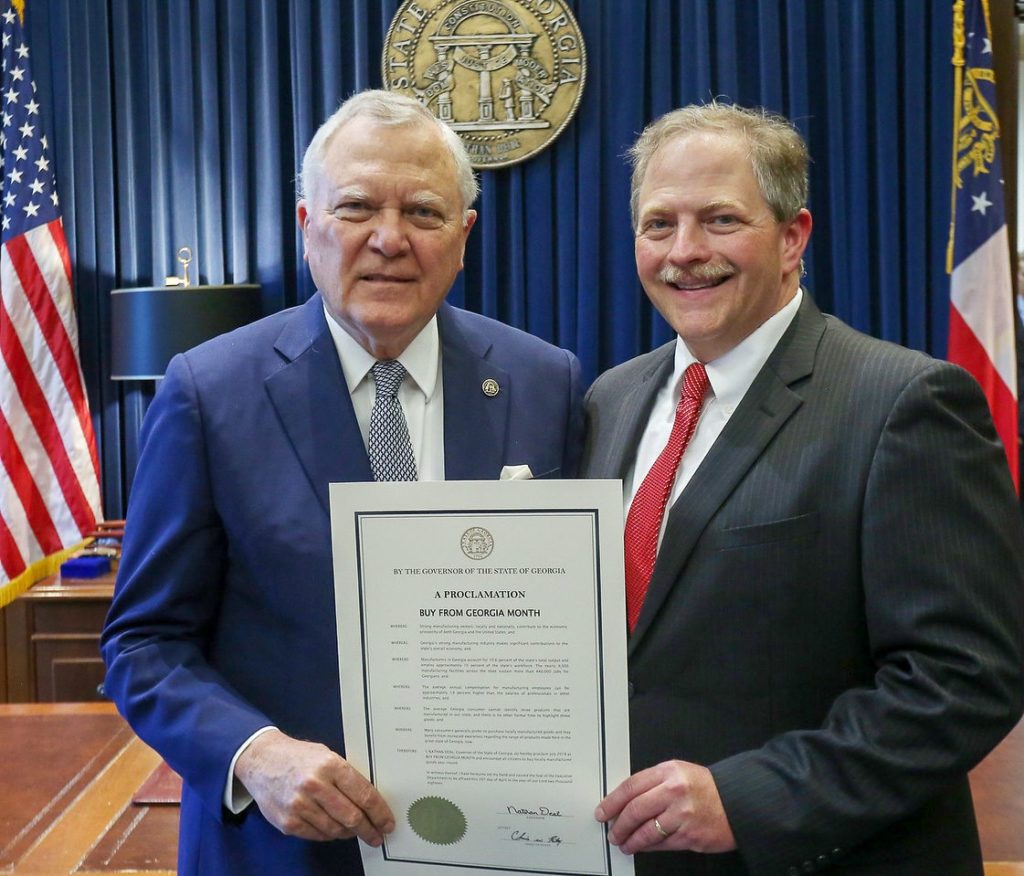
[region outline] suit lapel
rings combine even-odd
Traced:
[[[607,440],[596,452],[594,458],[594,470],[588,472],[587,477],[625,478],[629,468],[635,462],[636,451],[646,425],[656,395],[671,373],[674,363],[675,340],[655,351],[641,373],[636,391],[624,393],[617,409],[611,411],[613,424]]]
[[[488,362],[486,358],[491,346],[490,340],[480,335],[450,305],[444,304],[438,312],[438,325],[442,348],[444,409],[444,456],[446,480],[493,480],[498,478],[505,462],[510,397],[512,388],[510,374]],[[495,380],[499,389],[497,395],[489,396],[482,389],[484,380]]]
[[[636,628],[629,642],[629,654],[635,650],[673,587],[682,585],[682,572],[705,528],[784,424],[802,403],[802,397],[790,385],[812,374],[815,354],[825,326],[824,319],[805,290],[802,303],[794,320],[688,484],[670,510],[664,537]]]
[[[279,335],[274,347],[287,364],[267,378],[265,384],[269,397],[325,513],[329,513],[329,482],[372,481],[372,474],[336,349],[326,323],[321,297],[317,293],[298,310]]]

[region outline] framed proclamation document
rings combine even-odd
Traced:
[[[367,876],[514,873],[629,876],[633,860],[608,843],[606,827],[593,818],[599,800],[629,775],[625,609],[622,546],[622,498],[620,481],[513,481],[331,484],[331,507],[340,674],[347,758],[374,783],[395,813],[396,827],[379,849],[360,845]]]

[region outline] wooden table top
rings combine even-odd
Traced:
[[[159,756],[138,739],[110,703],[0,705],[0,801],[0,873],[16,876],[64,876],[103,876],[112,872],[129,870],[156,876],[173,876],[177,866],[177,806],[133,806],[132,796],[162,762]]]
[[[57,573],[41,580],[28,589],[20,598],[32,600],[65,599],[71,596],[78,598],[89,598],[110,599],[113,594],[116,576],[116,572],[109,572],[95,578],[63,578]]]
[[[971,774],[971,784],[977,815],[987,876],[1024,876],[1024,722],[1023,720]]]

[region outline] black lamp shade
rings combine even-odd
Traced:
[[[151,287],[116,289],[111,291],[112,349],[111,380],[161,380],[171,357],[213,337],[258,319],[262,314],[259,284],[236,284],[223,286]]]

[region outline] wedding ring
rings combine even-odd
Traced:
[[[654,826],[657,832],[664,838],[668,838],[672,835],[664,829],[656,817],[654,820]]]

